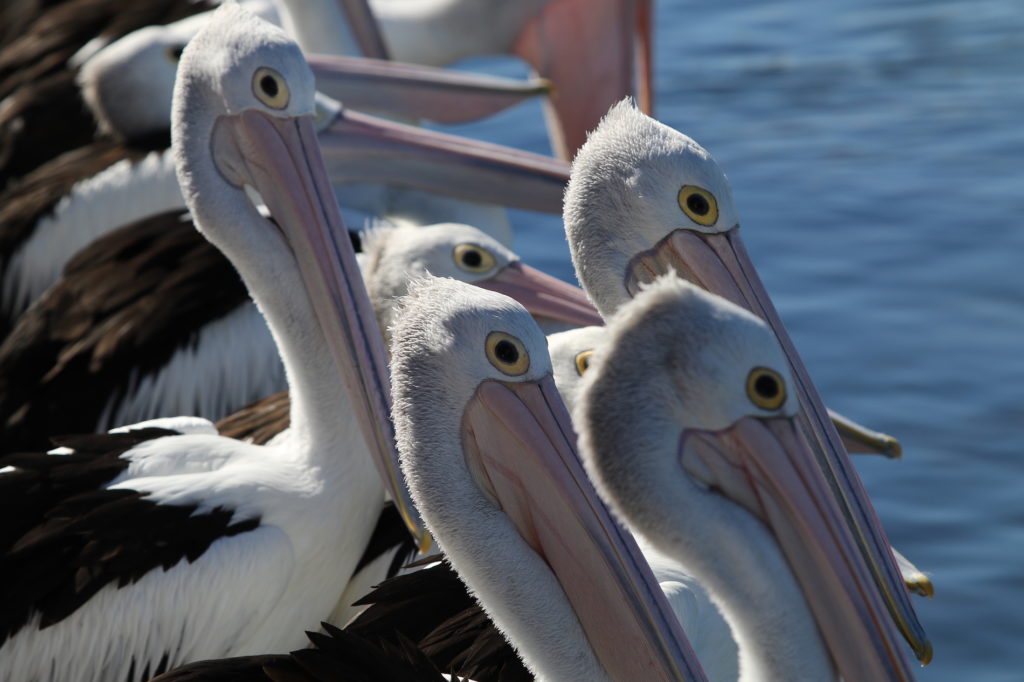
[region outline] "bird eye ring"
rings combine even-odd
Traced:
[[[456,246],[453,252],[453,258],[458,267],[468,272],[475,273],[483,273],[492,269],[496,263],[495,257],[487,250],[474,244],[465,243]]]
[[[506,333],[496,331],[489,334],[486,340],[486,350],[487,358],[494,367],[503,373],[510,376],[520,376],[528,370],[530,365],[530,359],[525,347],[520,340]]]
[[[689,218],[698,224],[704,226],[713,226],[717,220],[719,212],[717,202],[713,194],[699,187],[691,185],[686,185],[681,188],[678,194],[678,203],[680,207]]]
[[[275,109],[283,109],[288,105],[290,97],[290,91],[283,77],[276,71],[267,67],[260,67],[253,76],[253,92],[260,101],[269,107]]]
[[[579,353],[575,356],[575,364],[578,375],[582,377],[589,367],[594,350],[586,350]]]
[[[781,375],[773,370],[763,367],[756,367],[749,373],[746,384],[748,398],[759,408],[766,410],[778,410],[785,402],[787,397],[785,383]]]

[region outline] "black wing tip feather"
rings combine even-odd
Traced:
[[[390,578],[396,575],[399,569],[403,566],[416,554],[417,548],[393,502],[387,502],[382,510],[366,548],[355,569],[356,573],[378,558],[393,549],[397,550],[391,561],[387,570],[386,577]]]
[[[59,622],[79,609],[98,591],[111,584],[124,588],[156,568],[168,570],[182,561],[194,562],[218,539],[254,530],[260,526],[259,517],[234,521],[234,510],[219,506],[197,514],[198,505],[163,505],[147,498],[148,493],[127,489],[108,489],[104,486],[125,470],[130,462],[121,455],[143,441],[177,434],[169,429],[147,428],[123,433],[60,437],[56,442],[75,447],[72,455],[23,454],[12,460],[19,468],[0,477],[0,505],[5,523],[0,526],[0,645],[38,614],[41,629]]]
[[[156,678],[152,682],[257,682],[263,680],[270,682],[442,682],[444,679],[439,670],[410,642],[393,643],[368,639],[344,631],[327,623],[322,623],[323,632],[306,632],[312,648],[296,650],[287,655],[255,656],[191,663]]]
[[[291,658],[285,654],[272,654],[193,662],[174,669],[151,679],[154,682],[272,682],[274,678],[267,676],[267,668],[287,668]]]
[[[463,582],[446,561],[424,569],[385,580],[356,604],[369,606],[348,625],[347,631],[368,638],[374,638],[395,643],[407,640],[415,643],[438,669],[448,670],[481,682],[526,682],[533,679],[514,650],[467,591]],[[420,564],[442,558],[436,555],[416,562]]]

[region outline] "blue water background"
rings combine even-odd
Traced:
[[[730,178],[741,216],[743,238],[827,404],[853,418],[901,438],[906,453],[900,462],[860,457],[856,462],[894,545],[932,576],[937,591],[933,600],[914,599],[935,648],[935,661],[919,673],[920,680],[1019,680],[1024,636],[1024,266],[1024,6],[1011,0],[958,2],[858,0],[702,3],[682,0],[656,0],[656,117],[691,136],[711,151]],[[574,277],[558,219],[516,212],[516,247],[526,261],[566,279]],[[484,123],[457,128],[460,132],[540,151],[548,150],[539,106],[533,102]],[[515,61],[486,59],[463,65],[508,75],[526,75]]]

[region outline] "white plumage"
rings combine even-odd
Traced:
[[[606,318],[655,277],[671,272],[752,312],[770,325],[786,356],[794,380],[793,391],[800,403],[798,418],[801,431],[815,451],[820,470],[839,495],[840,506],[867,565],[877,583],[884,586],[885,600],[892,618],[922,661],[929,660],[932,650],[905,588],[904,580],[920,591],[920,572],[914,570],[904,579],[887,543],[879,521],[829,415],[745,249],[739,233],[739,219],[727,179],[710,154],[689,137],[645,115],[625,100],[612,108],[575,159],[564,208],[566,231],[579,281]],[[863,428],[864,441],[885,452],[891,445],[892,438],[875,438]]]
[[[296,210],[341,229],[332,196],[307,206],[308,194],[296,199],[276,197],[283,189],[250,172],[246,163],[267,172],[277,163],[250,141],[243,155],[210,140],[244,120],[312,136],[313,78],[296,45],[237,6],[222,7],[206,30],[197,36],[184,55],[175,98],[175,153],[185,192],[201,230],[233,259],[275,334],[293,392],[292,428],[269,446],[255,446],[212,435],[198,434],[151,439],[123,454],[129,466],[104,488],[144,492],[143,505],[195,505],[194,517],[222,508],[232,511],[231,525],[259,519],[255,528],[215,540],[199,555],[165,570],[151,570],[135,582],[108,584],[70,615],[42,631],[36,631],[37,615],[2,645],[0,652],[0,679],[110,681],[190,660],[289,649],[302,645],[303,633],[328,615],[364,549],[383,502],[384,491],[364,441],[354,397],[342,363],[335,364],[331,343],[332,319],[309,286],[310,268],[293,235],[312,226],[294,226]],[[234,180],[253,184],[279,213],[277,227],[261,217],[240,188],[226,182],[225,172]],[[310,151],[291,150],[317,182],[326,182],[319,158],[303,159]],[[372,332],[375,323],[355,315]],[[273,83],[253,75],[273,73]],[[287,168],[280,183],[290,184]]]
[[[582,492],[569,488],[546,488],[546,475],[540,471],[518,473],[516,459],[531,468],[529,451],[540,446],[562,452],[566,465],[576,465],[569,427],[553,386],[544,337],[524,309],[506,297],[473,289],[452,280],[429,278],[412,285],[392,331],[394,417],[403,467],[416,504],[447,558],[539,680],[667,679],[665,668],[640,662],[649,654],[632,639],[631,628],[668,605],[660,601],[636,621],[601,613],[604,608],[613,609],[619,594],[613,590],[601,593],[603,562],[577,564],[585,555],[570,549],[596,542],[616,546],[611,536],[622,538],[618,556],[621,561],[635,545],[613,523],[602,527],[607,536],[584,524],[593,535],[572,524],[577,514],[597,513],[601,505],[594,497],[586,513],[579,507],[560,508],[558,498],[577,500]],[[667,678],[692,674],[692,657]],[[509,429],[489,435],[499,422]],[[589,601],[576,601],[580,592],[589,592]],[[541,404],[548,417],[535,412]],[[645,585],[655,584],[648,572]]]
[[[712,682],[737,680],[739,667],[738,652],[732,629],[709,595],[707,590],[685,565],[661,552],[640,536],[637,541],[705,671]],[[554,377],[560,395],[570,413],[575,413],[585,384],[584,380],[591,361],[609,339],[608,327],[590,326],[549,335],[547,339]],[[619,400],[613,395],[607,398],[612,401]]]
[[[602,495],[631,527],[663,552],[682,563],[705,585],[732,625],[739,647],[741,680],[836,679],[836,668],[845,680],[913,679],[879,594],[854,549],[835,502],[804,441],[794,437],[797,406],[785,357],[766,325],[751,314],[680,279],[668,275],[645,288],[610,322],[607,343],[597,351],[586,374],[575,414],[584,464]]]

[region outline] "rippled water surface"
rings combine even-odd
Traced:
[[[858,466],[894,544],[933,577],[936,598],[915,601],[936,649],[934,662],[919,673],[920,680],[1019,680],[1024,624],[1024,266],[1024,10],[1010,0],[959,2],[860,0],[707,3],[657,0],[657,118],[693,137],[711,151],[732,181],[748,249],[828,404],[865,424],[900,437],[906,453],[901,461],[859,458]],[[527,261],[568,279],[573,277],[559,221],[529,214],[516,214],[517,248]],[[544,152],[546,144],[535,103],[462,131]],[[508,74],[523,74],[518,64],[492,61],[482,64]]]

